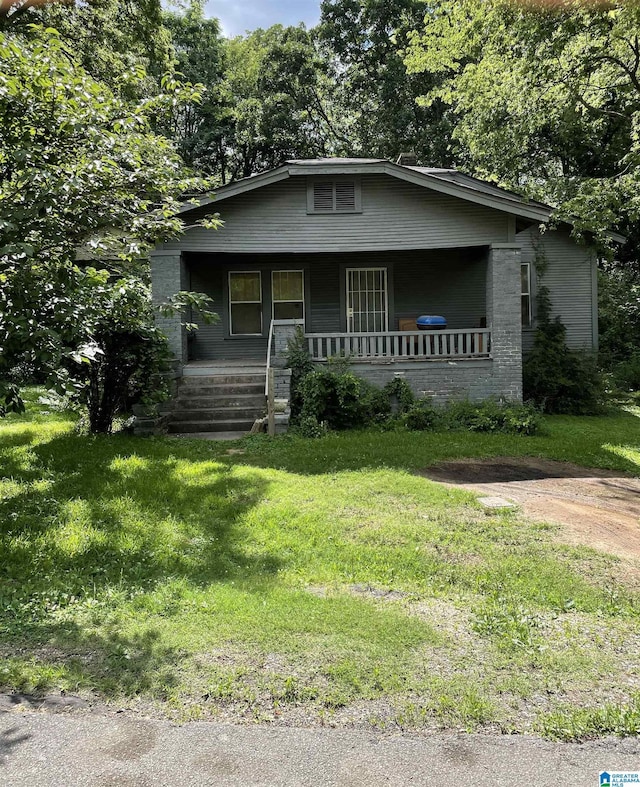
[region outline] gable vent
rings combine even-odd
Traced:
[[[331,182],[314,183],[313,200],[313,207],[314,211],[333,211],[334,209],[333,196],[334,184]]]
[[[336,182],[335,187],[336,206],[335,207],[336,211],[354,211],[356,207],[355,186],[355,182]]]

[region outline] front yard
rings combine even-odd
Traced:
[[[540,436],[360,432],[331,435],[320,440],[251,438],[238,443],[210,443],[166,438],[88,437],[75,434],[73,418],[45,411],[33,395],[28,414],[0,422],[0,682],[5,690],[42,694],[60,690],[179,720],[210,718],[308,724],[369,725],[384,729],[446,728],[539,733],[552,737],[581,738],[608,732],[640,732],[640,563],[561,543],[557,526],[528,521],[516,512],[485,513],[473,494],[431,482],[415,472],[439,460],[476,456],[540,456],[640,475],[640,410],[629,410],[598,418],[549,417]]]

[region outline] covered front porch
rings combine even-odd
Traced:
[[[428,392],[438,398],[463,397],[478,399],[495,396],[516,400],[521,398],[521,296],[519,249],[513,244],[494,244],[490,246],[344,253],[250,254],[184,252],[173,260],[180,273],[179,288],[209,294],[221,319],[214,325],[203,324],[189,337],[173,323],[167,332],[183,367],[205,361],[284,365],[288,343],[297,328],[302,328],[311,358],[319,364],[336,357],[351,359],[353,371],[379,384],[402,374],[418,393]],[[422,315],[442,315],[447,325],[438,330],[419,330],[416,321]],[[185,315],[188,321],[197,321],[197,314]]]
[[[309,348],[315,360],[323,360],[334,355],[364,357],[439,357],[489,354],[486,303],[487,247],[473,247],[456,249],[425,249],[408,251],[295,254],[185,254],[183,258],[186,276],[185,288],[209,294],[221,320],[215,325],[201,324],[188,343],[188,361],[265,359],[271,320],[297,319],[310,339]],[[418,331],[416,319],[422,314],[442,315],[446,322],[445,331]]]

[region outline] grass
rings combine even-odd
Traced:
[[[445,458],[533,455],[640,475],[640,410],[631,408],[596,418],[546,418],[544,433],[534,437],[471,434],[343,433],[312,441],[299,438],[248,438],[235,445],[132,436],[88,437],[75,433],[73,416],[46,411],[33,391],[26,415],[8,417],[0,426],[0,682],[7,691],[40,692],[65,690],[178,718],[217,718],[370,725],[387,729],[444,728],[534,731],[552,737],[583,738],[608,732],[634,732],[637,726],[639,603],[637,591],[619,559],[590,549],[561,546],[549,524],[528,522],[509,510],[486,516],[473,494],[432,483],[415,472]]]

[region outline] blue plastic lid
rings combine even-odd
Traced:
[[[417,318],[416,323],[419,326],[439,326],[444,325],[446,326],[447,322],[445,317],[436,315],[423,315]]]

